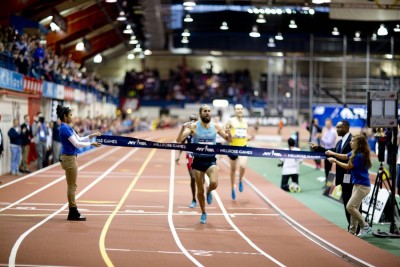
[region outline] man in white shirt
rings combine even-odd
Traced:
[[[278,164],[278,166],[282,166],[282,171],[281,188],[286,191],[290,191],[289,184],[288,182],[291,177],[292,183],[296,184],[297,186],[299,183],[299,164],[303,161],[300,159],[286,158],[284,159],[279,159],[283,162],[280,164]],[[288,142],[289,150],[297,151],[301,150],[299,148],[295,147],[295,143],[294,139],[290,138],[289,137]]]
[[[329,150],[333,150],[335,147],[337,136],[335,129],[332,126],[332,120],[328,117],[325,121],[325,129],[323,130],[323,134],[321,140],[321,144],[325,149]],[[325,158],[324,165],[325,173],[326,179],[327,179],[332,166],[332,164],[326,159]]]

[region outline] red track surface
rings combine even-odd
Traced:
[[[78,197],[77,201],[80,211],[88,217],[87,222],[72,222],[66,220],[66,184],[63,171],[58,164],[7,183],[3,178],[0,188],[0,266],[7,266],[108,266],[306,266],[346,266],[359,265],[382,266],[400,266],[400,259],[356,237],[352,236],[308,209],[292,197],[250,170],[246,171],[245,192],[239,193],[236,201],[230,200],[229,171],[222,156],[219,162],[219,185],[211,205],[207,205],[208,219],[205,225],[199,224],[200,208],[188,209],[191,199],[188,173],[182,156],[181,165],[174,164],[175,152],[166,150],[138,149],[103,146],[79,157]],[[176,137],[177,130],[166,130],[150,133],[138,133],[135,137],[169,142]]]

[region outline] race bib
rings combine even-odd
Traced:
[[[42,130],[40,130],[39,135],[40,138],[45,138],[45,132]]]
[[[349,174],[344,174],[343,181],[343,183],[350,184],[351,179],[351,175]]]
[[[236,128],[235,131],[235,136],[238,138],[246,138],[247,136],[247,129],[245,128]]]

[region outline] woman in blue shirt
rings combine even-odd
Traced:
[[[336,164],[344,169],[351,171],[351,181],[354,185],[351,197],[347,204],[346,208],[351,216],[350,223],[349,232],[355,235],[357,228],[360,224],[360,231],[358,235],[359,237],[363,237],[371,231],[372,229],[364,219],[359,211],[359,208],[364,198],[369,194],[371,187],[368,170],[372,165],[370,157],[370,151],[367,139],[364,135],[357,135],[352,137],[350,144],[352,151],[347,154],[339,154],[329,150],[326,151],[326,155],[335,157],[337,158],[329,157],[328,161]],[[346,182],[346,174],[342,182],[350,183],[349,177]],[[338,161],[337,159],[345,160],[348,159],[347,163]]]
[[[57,105],[57,116],[61,119],[61,124],[59,131],[60,140],[62,145],[60,161],[62,167],[65,171],[66,179],[68,188],[67,190],[67,194],[69,209],[68,220],[81,221],[85,221],[86,217],[80,214],[77,208],[75,199],[77,175],[78,167],[77,160],[78,148],[86,147],[91,145],[98,147],[102,144],[95,142],[90,142],[90,139],[96,136],[102,135],[98,132],[91,134],[85,137],[79,137],[69,124],[73,121],[71,109]]]

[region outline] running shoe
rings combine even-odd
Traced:
[[[195,208],[197,204],[197,202],[193,200],[191,204],[190,203],[189,208]]]
[[[232,189],[231,194],[232,201],[233,200],[237,199],[236,198],[236,196],[235,189]]]
[[[207,213],[202,213],[200,220],[200,222],[201,224],[205,224],[207,219]]]
[[[243,192],[243,185],[242,181],[239,181],[239,192]]]
[[[357,236],[361,238],[365,237],[368,233],[372,231],[372,229],[367,223],[362,229],[361,227],[359,234]]]
[[[209,205],[212,204],[213,199],[212,196],[211,192],[207,193],[207,202]]]

